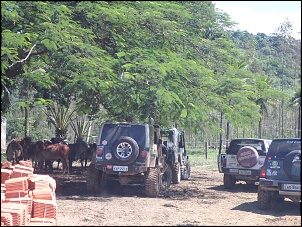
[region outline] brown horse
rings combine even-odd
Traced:
[[[22,153],[23,159],[24,160],[28,160],[29,158],[28,149],[32,142],[32,140],[30,136],[26,136],[21,140],[17,142],[22,146],[23,150],[23,155]]]
[[[69,174],[68,161],[68,156],[70,152],[70,147],[69,149],[68,145],[60,143],[55,143],[57,144],[51,144],[47,146],[46,147],[43,151],[37,153],[36,156],[36,160],[38,163],[38,164],[40,171],[43,171],[43,166],[45,161],[47,162],[51,162],[51,165],[49,165],[51,173],[52,171],[53,173],[52,163],[57,160],[60,159],[62,160],[63,166],[63,174],[67,171],[68,175]]]

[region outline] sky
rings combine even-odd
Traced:
[[[268,35],[275,33],[279,26],[288,19],[292,24],[293,31],[291,35],[296,39],[301,39],[301,1],[213,1],[215,7],[229,15],[232,21],[238,22],[238,25],[234,27],[236,31],[237,30],[246,31],[255,35],[258,33],[264,33]]]

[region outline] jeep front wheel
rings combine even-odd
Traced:
[[[187,164],[182,167],[181,168],[181,179],[184,180],[188,180],[190,176],[190,164],[188,161]]]
[[[101,174],[99,170],[95,169],[95,165],[94,164],[90,164],[88,168],[88,173],[86,179],[86,184],[87,192],[90,193],[97,193],[99,191],[100,187],[99,188],[100,181],[101,177],[100,179]]]
[[[173,165],[172,174],[172,183],[174,184],[176,184],[180,183],[181,179],[181,174],[180,163],[177,163]]]
[[[271,202],[271,197],[269,192],[264,190],[258,190],[257,201],[258,203],[258,207],[263,210],[268,210],[270,208]]]
[[[224,184],[224,186],[226,189],[230,189],[234,188],[235,184],[236,180],[235,182],[235,177],[229,174],[224,174],[223,180]]]

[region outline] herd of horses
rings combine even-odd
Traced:
[[[90,144],[84,141],[77,141],[73,144],[69,143],[64,140],[55,137],[48,140],[41,140],[33,142],[30,136],[26,136],[20,140],[12,139],[7,146],[6,152],[7,160],[12,163],[12,165],[18,164],[20,160],[31,160],[33,164],[35,171],[42,172],[48,172],[53,173],[53,162],[55,161],[59,162],[57,167],[58,169],[61,161],[63,165],[63,174],[67,172],[68,174],[72,172],[72,165],[73,161],[80,160],[82,168],[86,168],[88,160],[91,160],[93,152],[96,148],[96,143]]]

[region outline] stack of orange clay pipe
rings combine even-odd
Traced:
[[[48,175],[34,174],[34,169],[30,160],[26,161],[19,161],[19,163],[13,166],[9,161],[1,163],[1,226],[57,226],[57,207],[55,191],[56,187],[56,181]]]

